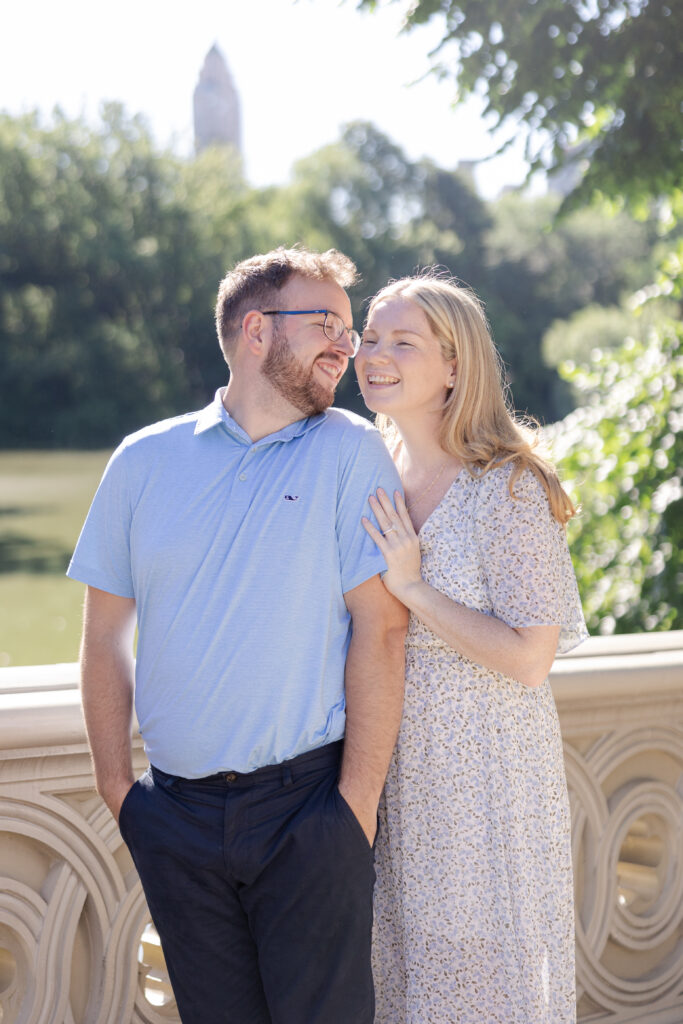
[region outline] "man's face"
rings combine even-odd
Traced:
[[[353,348],[346,331],[337,341],[330,341],[323,332],[324,314],[302,314],[273,318],[271,345],[262,367],[262,372],[276,391],[305,416],[315,415],[323,411],[332,404],[336,387],[347,367]],[[284,310],[307,309],[326,309],[337,313],[348,328],[352,323],[350,302],[343,289],[331,281],[318,281],[297,276],[291,280],[279,295],[277,308]]]

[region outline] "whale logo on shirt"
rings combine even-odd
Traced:
[[[285,500],[292,501],[294,501],[298,500],[299,496],[297,495],[293,495],[287,494],[284,496]]]

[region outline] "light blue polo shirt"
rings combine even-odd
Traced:
[[[193,779],[228,769],[243,772],[282,761],[343,737],[345,722],[344,669],[351,626],[343,595],[387,567],[360,523],[369,512],[367,497],[381,485],[391,494],[401,483],[379,433],[364,419],[338,408],[298,422],[254,443],[226,412],[219,391],[206,409],[152,425],[124,439],[107,466],[68,569],[68,576],[111,593],[136,599],[139,631],[136,672],[135,708],[149,761],[168,773]]]

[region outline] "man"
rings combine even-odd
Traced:
[[[124,440],[107,467],[67,572],[87,584],[81,663],[83,703],[98,790],[115,816],[136,864],[163,947],[181,1018],[188,1024],[367,1024],[375,1012],[369,957],[377,805],[397,733],[402,701],[405,610],[384,589],[379,574],[386,567],[359,521],[379,484],[392,494],[399,480],[376,430],[357,416],[328,408],[357,341],[345,288],[356,278],[353,264],[339,253],[281,249],[240,263],[221,283],[215,312],[220,343],[231,372],[229,383],[206,409],[150,426]],[[135,783],[131,766],[132,693],[151,768]],[[139,629],[136,668],[131,654],[136,617]]]

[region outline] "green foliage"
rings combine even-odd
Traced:
[[[606,633],[682,628],[683,616],[680,599],[683,584],[683,354],[681,347],[683,328],[672,319],[651,329],[645,343],[629,338],[620,349],[606,352],[594,351],[590,366],[577,367],[567,362],[561,372],[581,394],[582,406],[547,431],[568,489],[581,502],[582,513],[569,524],[570,544],[589,629]]]
[[[438,263],[476,289],[486,303],[497,342],[509,366],[516,405],[549,422],[572,407],[569,391],[540,356],[541,337],[554,321],[565,319],[590,302],[617,306],[623,295],[652,273],[650,249],[657,237],[653,221],[639,224],[623,213],[611,221],[603,211],[580,212],[554,223],[558,199],[529,200],[513,195],[487,205],[476,195],[469,179],[425,160],[411,161],[395,143],[368,123],[349,124],[339,141],[300,161],[288,186],[253,190],[243,180],[238,158],[219,147],[188,161],[154,148],[144,122],[113,105],[104,109],[102,125],[94,128],[56,114],[51,125],[43,127],[35,116],[0,121],[0,447],[76,447],[108,445],[139,425],[204,404],[227,375],[212,325],[217,282],[237,260],[280,244],[341,249],[357,262],[363,280],[351,295],[356,323],[362,325],[367,299],[388,281]],[[338,388],[337,403],[365,413],[352,370]]]
[[[559,167],[578,163],[584,177],[573,200],[574,206],[598,194],[626,198],[638,206],[657,196],[682,191],[680,148],[683,101],[683,5],[675,0],[511,0],[406,0],[406,28],[438,19],[444,26],[442,41],[434,55],[437,74],[455,78],[462,96],[477,92],[486,96],[486,111],[499,124],[523,124],[527,131],[527,155],[534,169],[552,164]],[[376,0],[359,0],[358,7],[373,8]]]
[[[594,348],[603,351],[622,347],[625,338],[629,337],[647,345],[653,328],[666,329],[666,323],[677,313],[673,303],[648,303],[644,309],[633,309],[614,306],[603,306],[593,303],[578,311],[566,320],[554,321],[544,335],[542,342],[542,354],[547,365],[555,367],[566,361],[582,364],[588,363]]]
[[[340,140],[297,164],[292,186],[280,191],[275,202],[287,211],[279,218],[285,240],[301,240],[320,248],[334,245],[350,255],[361,269],[363,280],[352,296],[356,322],[362,322],[366,300],[388,280],[431,264],[441,265],[476,290],[485,301],[498,345],[508,365],[516,405],[549,422],[571,408],[570,392],[540,355],[541,338],[552,322],[568,316],[589,302],[616,303],[654,270],[650,253],[656,234],[654,222],[638,223],[624,213],[614,216],[605,210],[579,211],[558,223],[554,222],[560,199],[552,195],[536,201],[512,194],[485,205],[465,176],[439,168],[427,160],[411,163],[400,149],[371,125],[358,122],[347,127]],[[347,375],[338,392],[338,403],[364,411],[353,375]]]
[[[339,142],[322,149],[296,165],[292,185],[280,191],[277,202],[286,208],[290,226],[284,230],[284,241],[300,241],[319,249],[334,246],[349,255],[359,267],[362,280],[351,293],[355,322],[362,324],[368,299],[390,279],[413,273],[418,267],[436,263],[448,265],[456,274],[466,242],[476,238],[472,251],[481,251],[483,228],[489,223],[484,206],[467,182],[458,175],[440,170],[428,162],[410,162],[401,149],[372,125],[360,122],[347,125]],[[347,374],[338,390],[336,403],[365,413],[353,372]]]
[[[675,224],[683,211],[683,194],[673,190],[642,223],[606,204],[557,218],[558,199],[529,200],[515,194],[487,205],[477,197],[468,179],[425,160],[411,162],[397,145],[368,123],[349,124],[338,141],[299,163],[288,186],[256,190],[247,187],[234,154],[215,148],[190,161],[154,149],[145,123],[108,106],[98,129],[57,114],[47,128],[34,115],[0,121],[0,447],[96,447],[114,444],[126,430],[205,403],[226,374],[211,322],[217,282],[235,261],[280,244],[341,249],[356,261],[363,279],[352,295],[355,323],[362,324],[367,299],[388,280],[433,263],[442,265],[481,294],[510,372],[516,406],[549,421],[578,401],[581,406],[549,430],[565,476],[570,477],[584,511],[570,526],[574,558],[590,627],[604,632],[683,626],[677,605],[683,579],[683,503],[681,492],[681,425],[683,421],[681,328],[671,315],[683,299],[683,239]],[[0,545],[5,577],[20,590],[32,572],[61,572],[66,551],[54,535],[19,534],[10,519]],[[340,386],[337,403],[365,412],[352,370]],[[11,629],[30,638],[34,622],[12,610]],[[553,367],[568,356],[585,367],[561,366],[563,384]],[[0,594],[9,616],[12,596]],[[54,615],[54,629],[60,633],[62,617]]]
[[[215,174],[203,176],[206,161],[189,166],[169,154],[156,152],[143,120],[126,118],[118,104],[106,106],[99,131],[56,113],[52,127],[42,128],[34,114],[18,119],[0,116],[0,376],[6,396],[0,404],[0,439],[4,445],[98,446],[154,417],[169,415],[206,392],[206,379],[224,373],[210,326],[216,283],[225,264],[243,252],[238,227],[227,231],[228,207],[237,205],[244,187],[235,169],[222,175],[223,195],[214,195]],[[224,231],[221,247],[207,244],[202,208],[212,210],[211,228]]]
[[[560,199],[554,195],[532,200],[511,193],[490,206],[491,226],[484,236],[486,268],[472,283],[485,300],[498,345],[508,365],[515,405],[548,422],[558,418],[573,406],[570,390],[558,378],[553,366],[541,357],[541,339],[553,322],[568,317],[589,303],[616,304],[639,283],[653,272],[650,251],[655,235],[653,223],[638,223],[623,213],[614,218],[601,207],[589,212],[580,210],[558,221],[556,216]]]
[[[497,341],[511,367],[516,406],[559,409],[577,399],[581,406],[547,430],[566,477],[583,506],[583,513],[569,525],[574,561],[590,629],[603,632],[682,628],[683,522],[681,427],[683,420],[683,377],[680,312],[683,295],[683,245],[677,223],[683,216],[681,145],[683,105],[683,4],[659,0],[405,0],[406,29],[437,19],[443,27],[442,41],[433,54],[436,74],[456,79],[461,98],[475,92],[484,97],[492,125],[524,132],[530,169],[572,170],[578,185],[557,211],[548,198],[536,207],[519,199],[497,202],[485,249],[489,274],[481,279]],[[566,390],[541,365],[537,340],[544,335],[544,362],[554,365],[571,356],[586,365],[559,364]],[[358,7],[375,8],[378,0],[359,0]],[[642,225],[622,213],[627,206]],[[602,210],[618,215],[607,223]],[[659,300],[655,309],[644,306],[651,299]],[[625,300],[637,288],[635,304]]]
[[[557,220],[560,198],[552,194],[536,199],[526,199],[516,194],[508,194],[495,203],[494,225],[486,239],[488,258],[492,266],[504,264],[506,269],[521,266],[536,277],[535,298],[543,305],[551,305],[560,317],[593,303],[606,306],[617,303],[655,273],[653,248],[658,238],[658,220],[653,217],[644,222],[638,222],[624,212],[614,213],[603,203]]]

